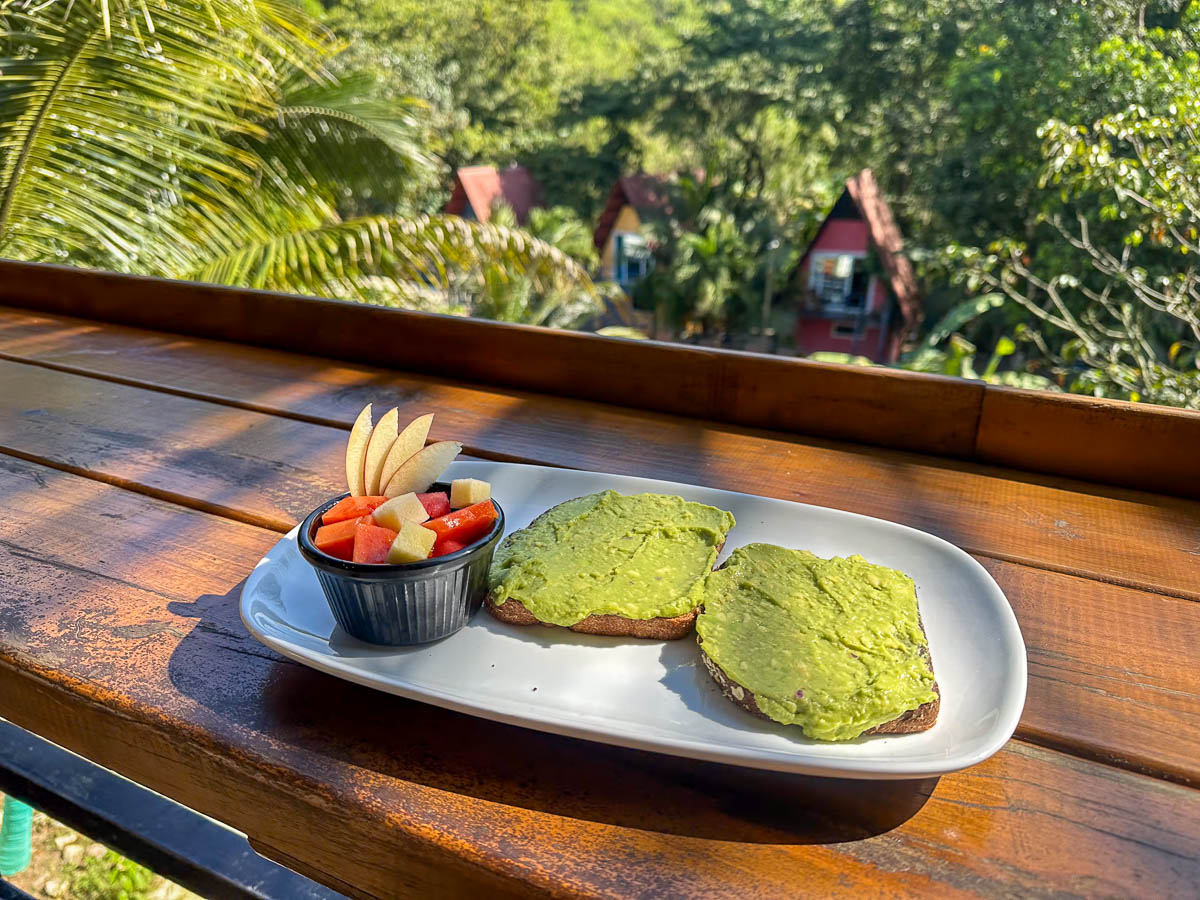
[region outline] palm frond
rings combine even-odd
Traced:
[[[145,234],[153,232],[158,240],[185,241],[186,235],[162,231],[158,210],[182,202],[213,203],[222,191],[248,188],[256,160],[240,139],[266,135],[260,123],[274,108],[275,75],[280,62],[311,70],[324,53],[322,35],[296,27],[297,12],[271,0],[208,0],[199,4],[154,0],[135,4],[122,0],[58,0],[38,3],[19,0],[0,11],[0,248],[5,254],[34,259],[55,256],[98,258],[114,268],[134,269]]]
[[[415,99],[398,98],[384,102],[372,97],[373,79],[362,74],[351,73],[332,79],[315,80],[298,71],[290,74],[282,83],[277,106],[264,123],[266,137],[247,139],[248,147],[260,158],[262,167],[285,176],[289,181],[310,184],[314,190],[326,189],[337,194],[340,207],[351,213],[391,213],[396,198],[419,173],[432,167],[434,161],[424,152],[426,105]]]
[[[375,216],[262,235],[260,241],[248,242],[181,275],[188,279],[428,309],[469,309],[483,276],[527,283],[535,294],[542,297],[565,291],[589,297],[594,312],[600,300],[585,270],[560,251],[517,230],[502,228],[453,216]]]
[[[599,308],[599,295],[583,268],[560,250],[521,231],[449,217],[372,215],[341,219],[351,197],[358,208],[391,210],[390,180],[429,164],[420,147],[421,111],[417,103],[376,103],[361,79],[330,74],[337,45],[285,0],[54,0],[0,2],[0,253],[28,259],[54,259],[140,273],[335,297],[462,314],[487,308],[487,295],[504,299],[504,316],[554,324],[578,319]]]
[[[383,101],[373,97],[374,78],[362,72],[349,72],[332,79],[314,80],[302,72],[295,72],[281,84],[281,95],[276,114],[283,124],[317,122],[333,126],[343,123],[354,128],[360,135],[370,137],[384,145],[399,157],[425,164],[429,159],[414,138],[422,124],[428,105],[417,98],[395,98]]]

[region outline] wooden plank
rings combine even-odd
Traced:
[[[755,431],[577,401],[468,386],[276,352],[107,326],[30,318],[0,313],[0,352],[36,362],[347,427],[365,402],[399,406],[408,417],[436,410],[433,437],[461,439],[475,455],[678,480],[835,507],[905,523],[941,536],[973,552],[1133,587],[1200,599],[1195,571],[1200,559],[1200,503],[973,464]]]
[[[326,498],[345,490],[343,461],[347,431],[31,366],[0,360],[0,450],[65,470],[284,532]]]
[[[343,431],[21,364],[0,362],[0,443],[7,452],[110,483],[280,531],[286,530],[318,503],[340,490]],[[1200,702],[1189,667],[1188,635],[1200,629],[1200,607],[1088,580],[1035,571],[982,557],[1014,604],[1029,644],[1034,674],[1022,733],[1073,752],[1187,782],[1200,779],[1200,765],[1186,736],[1200,729]],[[1148,643],[1136,662],[1121,659],[1112,636],[1123,621],[1135,622]],[[1166,736],[1148,745],[1140,736],[1153,730]]]
[[[0,301],[19,306],[227,339],[504,385],[728,422],[982,460],[1136,488],[1200,497],[1200,482],[1194,457],[1184,449],[1200,441],[1200,414],[1114,401],[1098,406],[1083,398],[991,387],[979,383],[887,370],[824,365],[803,361],[533,329],[196,284],[174,283],[68,268],[0,261]],[[1121,436],[1147,429],[1164,435],[1147,457],[1147,447]],[[364,350],[359,336],[365,332],[379,337]],[[172,303],[160,302],[167,291]]]
[[[1200,634],[1200,609],[1196,603],[979,557],[1004,591],[1016,613],[1028,651],[1029,683],[1026,704],[1018,731],[1023,738],[1116,765],[1162,776],[1185,784],[1200,785],[1200,759],[1196,754],[1195,735],[1200,734],[1200,676],[1196,671],[1196,635]]]
[[[21,461],[0,458],[0,491],[7,513],[0,525],[0,678],[0,714],[249,834],[332,884],[355,885],[361,895],[392,896],[406,892],[507,896],[536,890],[575,894],[788,897],[797,893],[1095,895],[1191,895],[1200,885],[1200,792],[1016,742],[969,772],[916,782],[858,783],[742,771],[579,742],[500,725],[376,693],[286,662],[251,640],[236,617],[240,580],[277,535]]]
[[[1130,484],[1161,493],[1200,498],[1200,439],[1197,433],[1198,412],[1105,399],[1058,395],[1008,388],[988,387],[985,394],[975,451],[976,458],[990,463],[1108,483]]]
[[[359,304],[30,263],[0,262],[0,303],[44,311],[306,353],[551,394],[571,396],[651,410],[955,456],[971,453],[982,394],[982,383],[894,370],[829,365],[799,359],[722,351],[682,345],[612,339],[588,334],[394,310]]]

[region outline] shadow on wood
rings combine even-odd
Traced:
[[[371,690],[281,659],[265,679],[258,727],[276,742],[276,751],[299,771],[321,766],[321,757],[332,757],[362,773],[348,789],[358,795],[375,792],[386,809],[394,779],[516,807],[612,825],[724,841],[782,844],[826,844],[857,840],[891,830],[912,817],[931,796],[938,779],[872,782],[799,776],[725,766],[565,738],[493,722]],[[212,649],[208,637],[228,631],[240,597],[240,586],[229,594],[200,596],[194,604],[170,603],[171,612],[201,620],[175,648],[170,662],[173,686],[221,716],[244,722],[246,709],[234,709],[238,690],[221,686],[222,678],[237,678],[237,672],[216,672],[200,683],[194,675]]]

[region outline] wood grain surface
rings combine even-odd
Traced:
[[[0,361],[0,450],[57,468],[278,531],[287,530],[317,505],[344,488],[339,479],[346,431],[32,366]],[[1051,574],[982,557],[1013,603],[1030,649],[1033,683],[1021,732],[1038,741],[1184,782],[1200,781],[1200,764],[1189,736],[1200,731],[1200,701],[1190,669],[1190,637],[1200,631],[1200,606],[1080,578]],[[1147,638],[1145,650],[1135,660],[1121,659],[1121,625],[1129,621]],[[1151,730],[1164,737],[1149,744],[1140,737]],[[19,398],[36,397],[41,405],[31,408]],[[769,493],[773,481],[756,489]]]
[[[1107,404],[1100,416],[1089,398],[1006,389],[969,381],[881,368],[830,365],[801,360],[640,341],[624,341],[582,334],[415,313],[232,288],[155,280],[72,268],[0,261],[0,302],[41,311],[87,317],[432,374],[725,422],[992,462],[1200,499],[1200,466],[1189,448],[1200,440],[1200,414],[1127,403]],[[376,338],[364,346],[361,334]],[[1139,434],[1158,439],[1138,441]]]
[[[978,394],[969,452],[1047,475],[798,436],[806,417],[880,415],[860,389],[826,375],[810,407],[775,420],[781,400],[764,389],[777,369],[731,354],[702,354],[712,373],[687,368],[702,357],[669,357],[684,374],[629,370],[658,380],[683,392],[682,408],[707,410],[704,418],[687,418],[212,341],[19,311],[0,312],[0,714],[246,832],[261,851],[354,896],[674,896],[789,897],[800,895],[1193,896],[1200,892],[1200,761],[1200,679],[1194,639],[1200,632],[1200,503],[1061,477],[1062,473],[1103,480],[1136,454],[1151,469],[1126,482],[1188,494],[1198,457],[1184,453],[1195,421],[1188,415],[989,389]],[[356,687],[284,660],[252,640],[238,619],[238,592],[249,569],[292,523],[340,486],[339,463],[349,423],[367,401],[438,415],[431,437],[461,439],[475,455],[667,478],[834,506],[916,525],[973,551],[1010,597],[1029,651],[1030,685],[1018,737],[992,759],[963,773],[916,782],[862,783],[748,771],[571,740],[482,721]],[[236,329],[247,301],[217,292],[212,327]],[[932,415],[931,450],[962,451],[942,409]],[[124,314],[104,278],[82,307]],[[562,343],[537,377],[569,380]],[[521,329],[503,348],[528,356],[539,332]],[[161,299],[162,283],[140,281],[132,297]],[[606,353],[568,342],[594,369]],[[0,263],[0,298],[13,291],[10,264]],[[1045,457],[1080,443],[1087,446],[1069,462]],[[911,447],[926,439],[901,427],[897,441]],[[731,424],[770,421],[775,432]],[[277,312],[296,302],[264,296]]]
[[[466,386],[277,352],[83,323],[62,330],[0,314],[0,352],[17,358],[159,388],[347,428],[363,404],[396,405],[409,417],[436,410],[432,439],[459,439],[477,456],[664,478],[829,506],[900,522],[937,534],[971,552],[1137,588],[1200,599],[1200,502],[912,454],[744,429],[590,403]],[[312,468],[319,472],[332,438],[316,436]],[[152,417],[127,425],[144,437],[155,425]],[[14,396],[12,410],[26,401]],[[296,447],[285,460],[305,451]],[[187,404],[175,404],[182,417]]]
[[[1029,689],[1018,733],[1027,740],[1195,786],[1200,784],[1200,760],[1195,741],[1200,732],[1200,677],[1197,673],[1196,635],[1200,634],[1200,604],[977,556],[1001,586],[1016,613],[1028,653]]]
[[[1056,473],[1087,480],[1120,482],[1113,474],[1134,471],[1136,480],[1123,482],[1166,494],[1200,498],[1200,453],[1193,452],[1200,439],[1194,432],[1199,412],[1081,396],[1064,397],[1043,392],[989,386],[985,391],[974,454],[977,460],[1041,472]]]
[[[47,311],[286,350],[528,390],[700,417],[958,456],[970,454],[982,398],[982,383],[895,370],[832,365],[786,357],[727,352],[685,345],[613,339],[580,332],[540,328],[243,289],[134,277],[76,268],[0,261],[0,302]]]
[[[748,772],[574,741],[487,722],[373,692],[284,661],[252,640],[237,619],[240,580],[278,534],[10,457],[0,457],[0,490],[7,512],[0,524],[0,578],[7,589],[0,613],[1,711],[6,717],[245,831],[262,845],[365,897],[404,893],[499,896],[546,892],[566,895],[786,897],[812,894],[1055,896],[1189,896],[1200,883],[1200,796],[1195,790],[1016,741],[983,765],[936,780],[876,785]]]
[[[344,462],[347,431],[31,366],[0,360],[0,450],[93,478],[284,532],[330,496],[345,491]]]

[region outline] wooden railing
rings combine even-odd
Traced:
[[[573,397],[736,425],[883,446],[1188,497],[1200,497],[1200,413],[1156,406],[991,386],[980,382],[889,369],[842,366],[789,358],[645,341],[632,341],[579,333],[412,312],[277,293],[155,279],[49,265],[0,261],[0,304],[220,340],[227,340],[534,392]]]

